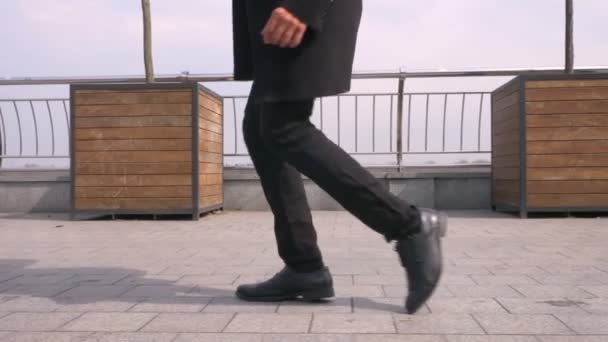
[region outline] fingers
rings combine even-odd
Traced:
[[[272,45],[276,45],[284,48],[289,47],[294,48],[300,45],[306,30],[306,25],[292,15],[286,10],[282,8],[277,8],[273,13],[261,33],[264,43]]]

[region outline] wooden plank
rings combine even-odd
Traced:
[[[88,151],[190,151],[192,146],[191,139],[143,139],[139,140],[84,140],[78,141],[75,145],[75,150],[79,152]]]
[[[495,134],[492,139],[492,144],[495,145],[502,145],[511,144],[515,143],[519,141],[519,136],[518,132],[509,132],[511,133]]]
[[[503,167],[499,168],[494,168],[493,171],[493,175],[495,179],[502,180],[516,180],[520,179],[520,169],[517,167]]]
[[[608,194],[528,194],[528,206],[540,208],[545,207],[557,208],[566,207],[604,207],[608,206]]]
[[[199,128],[209,131],[219,134],[223,134],[223,129],[221,124],[219,124],[209,121],[205,119],[201,118],[199,121]]]
[[[507,83],[499,90],[495,90],[492,95],[493,95],[493,100],[494,98],[497,100],[505,97],[513,93],[514,92],[519,91],[520,87],[520,83],[518,79],[513,79]]]
[[[570,140],[600,140],[608,138],[608,127],[556,127],[552,128],[527,128],[527,141],[533,141]]]
[[[150,89],[141,87],[141,89],[82,89],[76,90],[76,95],[87,94],[112,93],[112,94],[137,93],[149,93],[153,94],[158,93],[168,92],[172,93],[177,92],[191,91],[190,88],[185,87],[167,88],[162,88]]]
[[[498,111],[517,105],[519,102],[520,96],[520,92],[516,91],[505,97],[494,102],[493,107],[494,110]]]
[[[205,196],[200,198],[199,205],[202,207],[206,207],[215,205],[222,204],[224,198],[220,195],[214,195],[212,196]]]
[[[200,150],[200,151],[205,152],[222,153],[223,151],[223,147],[222,143],[212,142],[207,142],[201,143]]]
[[[579,79],[581,80],[548,80],[530,81],[526,81],[526,88],[567,88],[590,87],[608,87],[608,79],[599,79],[595,80],[589,79],[585,80]]]
[[[576,141],[532,141],[527,143],[528,154],[565,154],[588,153],[608,153],[608,140],[580,140]]]
[[[205,130],[200,130],[199,136],[201,145],[207,141],[222,143],[223,143],[223,135],[219,134]]]
[[[199,89],[199,96],[202,96],[216,103],[221,105],[222,104],[224,99],[222,97],[216,96],[213,92],[209,92],[205,89]]]
[[[199,169],[201,174],[219,174],[223,173],[223,165],[219,163],[200,163],[200,165]]]
[[[223,105],[213,100],[208,96],[199,96],[199,105],[217,114],[222,114],[223,110]]]
[[[526,93],[526,101],[552,101],[575,100],[597,100],[608,99],[608,86],[606,87],[574,88],[563,88],[541,89],[528,89]]]
[[[608,194],[608,180],[565,180],[560,181],[529,181],[527,185],[528,193],[533,194],[586,194],[591,193],[602,194]]]
[[[76,129],[76,140],[97,140],[120,139],[181,139],[191,138],[192,134],[191,128],[187,127],[142,127],[140,128],[88,128]]]
[[[221,174],[201,174],[200,177],[200,184],[203,185],[214,185],[223,184],[223,175]]]
[[[107,186],[105,187],[76,187],[76,198],[188,198],[192,196],[192,186],[160,186],[138,187],[117,187]]]
[[[77,175],[138,175],[151,174],[155,175],[180,174],[191,174],[192,170],[192,164],[189,162],[162,162],[152,161],[154,162],[142,163],[129,162],[127,163],[84,163],[77,162],[75,166],[75,171]]]
[[[519,142],[514,142],[516,143],[505,144],[499,145],[493,144],[492,147],[493,152],[492,153],[494,157],[496,157],[508,155],[519,155]]]
[[[179,116],[183,115],[190,116],[192,115],[192,104],[133,104],[131,105],[82,105],[76,106],[75,116],[80,117],[101,116],[105,117],[112,116],[126,117],[133,116]]]
[[[181,186],[192,185],[192,179],[191,175],[76,175],[76,187],[101,186]]]
[[[510,204],[515,206],[519,206],[520,202],[520,194],[518,193],[496,193],[495,191],[494,196],[494,202],[498,204]]]
[[[516,134],[519,130],[519,118],[515,117],[510,119],[494,124],[492,130],[494,135],[499,134],[512,133]]]
[[[223,191],[223,185],[219,184],[217,185],[202,185],[198,188],[200,188],[200,196],[203,197],[210,196],[221,195]]]
[[[545,155],[541,154],[527,155],[527,164],[529,168],[542,167],[591,167],[608,166],[608,154],[549,154]]]
[[[82,198],[75,199],[75,208],[82,210],[90,209],[105,210],[147,210],[160,210],[183,209],[188,209],[192,207],[192,200],[189,198],[161,198],[149,199],[137,198],[133,199],[119,198],[90,198],[86,199]]]
[[[608,100],[590,100],[588,101],[563,101],[541,102],[526,102],[526,114],[579,114],[602,113],[608,113]]]
[[[504,109],[500,110],[493,109],[492,114],[492,123],[495,124],[501,123],[507,120],[511,120],[515,118],[519,118],[520,115],[519,106],[511,106]]]
[[[528,169],[528,180],[608,180],[608,167],[585,167],[543,168],[538,168],[532,167]]]
[[[75,152],[76,163],[116,163],[120,162],[129,163],[148,162],[152,163],[157,162],[191,162],[192,153],[189,151],[107,151],[109,152],[102,151],[98,152]]]
[[[519,194],[520,192],[520,187],[519,180],[494,180],[493,182],[494,190],[492,190],[496,193],[502,194],[507,193]]]
[[[519,159],[519,155],[508,155],[506,156],[496,156],[496,157],[492,159],[492,165],[498,168],[503,167],[519,167],[520,163]]]
[[[213,112],[208,109],[201,106],[199,106],[199,114],[200,118],[205,119],[218,124],[223,124],[223,116],[219,114]]]
[[[76,101],[76,105],[95,105],[118,104],[192,104],[192,91],[188,91],[179,89],[181,90],[175,91],[163,92],[159,91],[151,92],[122,92],[124,91],[116,92],[85,92],[77,91]]]
[[[200,162],[207,163],[215,163],[219,164],[223,163],[223,155],[219,153],[205,152],[201,152],[199,156]]]
[[[192,120],[190,116],[136,116],[134,117],[77,117],[75,121],[76,123],[76,128],[98,128],[121,127],[192,127]]]
[[[575,127],[604,126],[608,126],[608,113],[603,113],[599,114],[555,114],[533,115],[528,115],[526,119],[527,127]]]

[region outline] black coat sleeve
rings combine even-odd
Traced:
[[[326,14],[334,0],[283,0],[282,6],[305,23],[315,30],[320,31],[323,26],[323,21]]]

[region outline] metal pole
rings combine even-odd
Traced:
[[[397,115],[397,141],[396,145],[397,151],[397,167],[400,172],[402,167],[403,149],[403,141],[402,137],[403,133],[403,118],[404,96],[404,86],[405,78],[401,77],[400,76],[398,84],[398,92]]]
[[[566,12],[565,16],[566,18],[565,41],[565,72],[570,74],[573,73],[574,63],[574,55],[573,32],[573,0],[566,0]]]
[[[142,0],[143,21],[144,41],[144,60],[146,76],[146,83],[154,83],[154,73],[152,56],[151,21],[150,0]]]

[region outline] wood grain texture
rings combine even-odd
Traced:
[[[127,163],[113,163],[109,162],[97,163],[76,163],[75,167],[77,175],[147,175],[145,174],[160,175],[191,174],[192,170],[192,164],[189,162],[158,162],[156,161],[144,163],[131,161]]]
[[[200,151],[204,152],[208,152],[219,153],[219,154],[223,153],[223,145],[222,143],[212,142],[203,142],[205,143],[201,143],[200,150]]]
[[[76,178],[76,187],[97,186],[95,187],[104,186],[155,186],[184,186],[193,184],[191,175],[81,175]]]
[[[76,128],[99,128],[122,127],[191,127],[192,123],[192,120],[190,116],[136,116],[134,117],[77,117],[75,121],[76,125]]]
[[[608,180],[608,167],[575,167],[553,168],[540,168],[530,167],[528,170],[528,180]]]
[[[108,151],[106,152],[75,152],[75,161],[79,163],[138,163],[145,162],[152,163],[156,162],[160,163],[167,162],[192,162],[192,153],[189,151]]]
[[[222,117],[224,117],[220,114],[213,112],[210,110],[202,106],[199,106],[199,114],[200,118],[216,123],[221,125],[223,122]]]
[[[192,116],[192,104],[129,104],[127,105],[77,105],[75,108],[75,117],[102,117],[117,116],[121,117],[140,116]]]
[[[494,180],[493,184],[494,188],[494,192],[500,194],[510,193],[515,194],[519,194],[520,192],[520,184],[519,180]]]
[[[204,174],[200,175],[200,184],[203,185],[218,185],[223,184],[223,175],[221,174]]]
[[[595,80],[591,79],[581,79],[579,80],[548,80],[526,81],[525,88],[568,88],[591,87],[608,87],[608,79],[599,79]]]
[[[206,152],[202,152],[199,157],[199,161],[205,163],[215,163],[220,164],[223,162],[223,158],[222,154],[218,153]]]
[[[526,114],[579,114],[602,113],[608,113],[608,100],[591,100],[589,101],[563,101],[541,102],[526,102]]]
[[[563,140],[600,140],[608,138],[608,127],[553,127],[549,128],[527,128],[527,141],[540,141]]]
[[[223,186],[222,184],[219,184],[215,185],[202,185],[199,187],[200,195],[201,197],[212,196],[222,195],[223,191]]]
[[[500,111],[504,109],[506,109],[510,107],[516,106],[518,107],[520,96],[520,91],[516,91],[500,99],[493,102],[493,107],[496,111]]]
[[[102,92],[96,91],[92,92],[88,91],[76,91],[76,105],[106,105],[119,104],[123,105],[128,104],[192,104],[192,91],[177,89],[174,91],[112,91]]]
[[[200,140],[201,145],[207,141],[222,143],[223,143],[223,138],[221,134],[219,134],[204,130],[200,130],[199,134],[200,134],[199,140],[200,138]]]
[[[209,95],[199,92],[199,105],[213,112],[221,115],[223,112],[223,106],[222,102]]]
[[[203,118],[199,119],[199,128],[202,130],[210,131],[211,132],[222,135],[223,133],[223,129],[221,124],[218,124],[207,120]]]
[[[556,181],[528,181],[527,188],[529,194],[593,194],[591,193],[600,194],[608,194],[608,180],[558,180]]]
[[[99,151],[190,151],[192,147],[191,139],[141,139],[139,140],[85,140],[79,141],[75,148],[77,152],[92,151],[90,152]]]
[[[219,174],[223,173],[223,165],[219,163],[200,163],[200,173],[203,174]]]
[[[120,140],[131,139],[184,139],[191,138],[192,134],[191,128],[187,127],[141,127],[137,128],[90,128],[76,129],[76,140],[101,140],[116,139]]]
[[[516,180],[520,179],[520,172],[519,168],[515,167],[504,167],[500,168],[494,168],[493,171],[494,178],[500,180]]]
[[[200,198],[199,205],[202,207],[207,207],[215,205],[219,205],[223,203],[223,196],[219,195],[214,195],[212,196],[205,196]]]
[[[608,194],[528,194],[528,207],[546,208],[549,207],[555,208],[556,207],[562,208],[563,207],[608,207]]]
[[[534,115],[527,115],[526,122],[527,127],[591,127],[604,126],[608,127],[608,113],[599,113],[597,114],[556,114]]]
[[[519,167],[520,163],[519,153],[518,155],[496,156],[494,157],[492,161],[494,166],[498,168],[503,167]]]
[[[538,89],[528,89],[526,92],[526,101],[554,101],[577,100],[595,100],[608,99],[608,86],[606,87],[573,88],[560,88]]]
[[[527,155],[527,164],[529,168],[544,167],[562,167],[566,168],[577,167],[591,167],[608,166],[608,154],[546,154],[548,155],[541,154]]]
[[[575,154],[604,153],[608,153],[608,140],[579,140],[577,141],[532,141],[527,143],[527,149],[529,154]]]
[[[75,203],[76,209],[85,210],[97,209],[98,210],[149,210],[177,210],[175,209],[185,210],[192,207],[192,198],[136,198],[131,199],[123,198],[76,198]]]
[[[76,197],[79,198],[188,198],[192,196],[192,188],[189,186],[159,186],[137,187],[131,187],[127,186],[119,187],[106,186],[104,187],[80,187],[76,188]]]
[[[514,193],[510,192],[506,193],[495,192],[494,195],[494,203],[497,204],[509,204],[515,206],[519,206],[521,201],[520,200],[520,194],[518,193]]]
[[[511,143],[499,145],[495,144],[492,145],[493,152],[493,156],[497,157],[501,156],[510,155],[519,155],[519,142],[514,142],[516,143]]]

